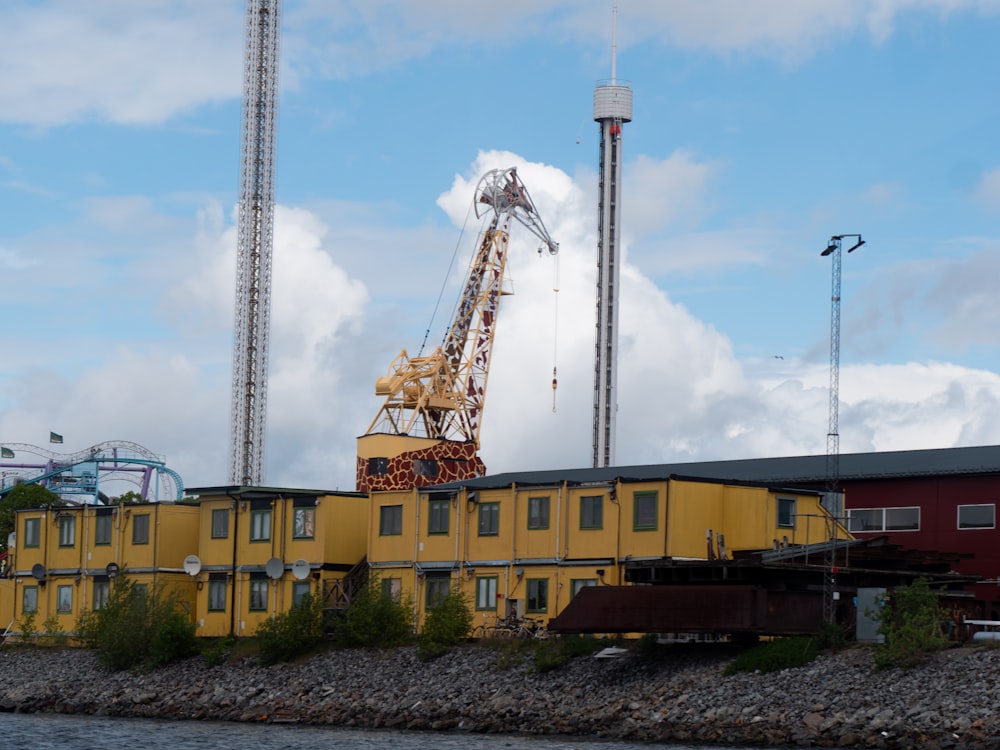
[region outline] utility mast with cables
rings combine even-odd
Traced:
[[[273,232],[278,64],[281,0],[247,0],[246,15],[241,158],[232,390],[230,483],[242,486],[260,486],[263,481],[269,342]]]
[[[849,254],[866,243],[860,234],[843,234],[832,236],[826,248],[822,251],[821,256],[832,256],[831,328],[830,341],[829,422],[827,437],[826,490],[825,506],[830,515],[827,553],[825,563],[824,608],[824,620],[831,623],[834,618],[835,576],[837,572],[836,544],[837,528],[843,513],[843,504],[839,486],[839,388],[840,342],[841,274],[841,250],[843,238],[854,238],[858,241],[847,250]]]
[[[598,83],[594,93],[594,120],[600,124],[600,156],[599,175],[597,308],[594,386],[593,443],[593,468],[608,467],[614,465],[615,425],[617,406],[617,360],[618,314],[616,300],[618,292],[620,228],[622,124],[632,120],[632,91],[629,84],[616,80],[617,3],[613,4],[611,81]]]

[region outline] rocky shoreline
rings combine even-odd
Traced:
[[[471,643],[430,662],[419,662],[414,649],[332,651],[300,663],[263,667],[250,658],[210,668],[201,657],[147,673],[112,672],[100,666],[93,654],[84,650],[0,648],[0,711],[76,713],[133,717],[294,722],[352,727],[585,736],[615,739],[733,745],[971,749],[1000,748],[1000,648],[957,648],[934,655],[927,665],[907,670],[873,671],[871,650],[859,646],[819,658],[807,666],[770,674],[722,674],[733,653],[727,646],[675,645],[652,658],[630,653],[615,659],[578,657],[556,671],[535,673],[530,657],[518,652]]]

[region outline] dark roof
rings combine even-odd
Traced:
[[[365,493],[328,490],[240,486],[232,486],[192,487],[185,488],[185,494],[191,496],[224,496],[237,497],[243,499],[272,499],[278,497],[290,498],[299,497],[316,497],[330,495],[366,497]]]
[[[662,480],[673,476],[739,482],[754,482],[766,484],[821,483],[827,480],[827,455],[823,455],[659,464],[597,468],[559,469],[503,473],[438,485],[434,489],[456,489],[460,487],[483,489],[506,487],[512,485],[552,485],[566,482],[571,484],[608,483],[617,480]],[[906,477],[922,477],[952,475],[981,475],[1000,474],[1000,445],[938,449],[846,454],[839,455],[839,480],[844,481]]]

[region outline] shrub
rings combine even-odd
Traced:
[[[64,645],[67,639],[67,635],[62,630],[58,618],[54,615],[52,615],[43,622],[43,630],[45,634],[45,642],[49,645],[54,645],[59,646]]]
[[[386,648],[410,642],[413,637],[412,603],[403,597],[398,599],[383,593],[380,580],[376,575],[369,579],[368,585],[362,588],[357,596],[348,606],[342,618],[334,625],[335,642],[340,646]]]
[[[730,675],[739,672],[755,672],[768,673],[801,666],[813,660],[820,653],[819,639],[811,636],[796,636],[794,637],[778,638],[755,646],[739,654],[725,669],[725,674]]]
[[[38,631],[36,621],[36,613],[30,612],[23,615],[18,624],[21,635],[21,640],[25,642],[32,640],[36,636]]]
[[[78,620],[78,637],[85,645],[94,649],[103,664],[115,670],[158,667],[197,652],[197,642],[194,624],[180,611],[178,597],[156,583],[140,589],[123,571],[115,581],[105,606],[98,610],[82,613]]]
[[[577,635],[565,635],[536,642],[534,664],[535,672],[544,673],[559,668],[575,657],[593,654],[615,643],[614,641]]]
[[[443,654],[451,647],[467,639],[472,629],[473,617],[468,598],[459,588],[453,588],[446,597],[439,602],[428,612],[417,640],[418,646],[418,656],[423,660],[428,660]]]
[[[325,637],[323,615],[323,602],[320,596],[306,595],[300,604],[283,613],[278,614],[262,622],[255,632],[258,649],[258,661],[266,666],[284,661],[291,661],[314,651],[323,643]]]
[[[229,656],[236,642],[236,637],[231,634],[221,638],[205,639],[201,639],[201,649],[202,655],[207,665],[211,667],[219,666],[225,662]]]
[[[948,617],[940,605],[937,593],[931,589],[927,579],[919,578],[910,585],[896,588],[890,600],[884,603],[875,615],[879,623],[879,633],[885,637],[885,642],[875,647],[875,664],[878,669],[913,666],[925,661],[928,654],[947,646],[947,639],[942,630],[940,623]]]

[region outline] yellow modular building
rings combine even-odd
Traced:
[[[328,608],[344,605],[345,587],[352,577],[352,571],[368,574],[365,562],[369,497],[363,493],[233,486],[225,487],[188,488],[187,492],[200,498],[201,513],[196,538],[186,568],[196,584],[197,634],[203,636],[252,635],[262,620],[289,609],[307,594],[322,596]]]
[[[476,626],[513,614],[545,622],[560,613],[581,587],[624,584],[623,567],[629,561],[723,557],[733,551],[766,549],[786,544],[807,544],[851,536],[821,505],[822,493],[694,478],[672,478],[578,482],[564,480],[550,484],[492,486],[489,478],[429,488],[372,493],[368,543],[368,563],[381,578],[384,590],[412,596],[418,624],[429,606],[457,585],[474,603]]]
[[[45,509],[17,510],[14,543],[10,550],[7,578],[0,582],[0,625],[15,633],[26,615],[33,615],[38,631],[55,626],[55,632],[74,633],[80,612],[99,609],[107,600],[113,580],[123,569],[139,587],[161,583],[177,590],[188,613],[194,617],[195,583],[184,571],[184,559],[197,545],[199,507],[187,504],[158,503],[109,506],[84,505]]]

